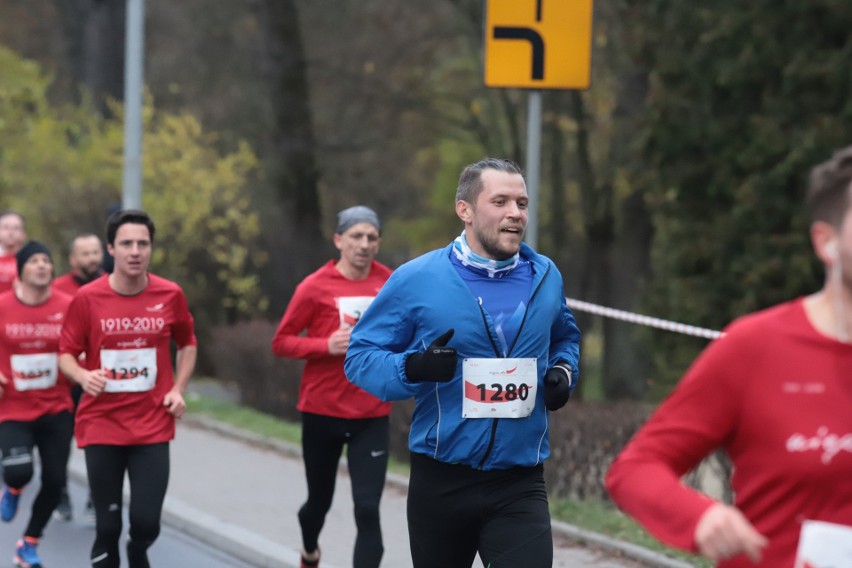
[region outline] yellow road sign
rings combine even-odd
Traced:
[[[513,87],[537,89],[577,89],[588,88],[590,81],[591,52],[592,0],[488,0],[485,35],[485,85],[491,87]]]

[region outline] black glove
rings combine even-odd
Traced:
[[[544,384],[544,400],[546,408],[550,411],[556,411],[565,405],[570,398],[572,379],[570,366],[566,363],[560,362],[546,372]]]
[[[455,333],[452,328],[433,341],[425,351],[412,354],[405,360],[405,372],[410,382],[448,382],[454,378],[457,364],[457,353],[455,348],[445,346]]]

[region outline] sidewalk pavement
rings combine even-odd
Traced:
[[[307,495],[299,447],[270,439],[204,417],[188,415],[179,424],[176,438],[171,447],[171,477],[163,515],[164,522],[212,546],[236,556],[260,568],[297,568],[301,543],[296,513]],[[654,552],[554,521],[554,567],[635,568],[642,566],[665,568],[689,568],[689,564],[672,560]],[[345,469],[341,467],[333,504],[320,539],[323,568],[343,568],[350,566],[355,534],[350,485]],[[385,554],[381,565],[386,568],[411,568],[406,519],[407,478],[390,473],[381,504],[381,516]],[[85,480],[85,463],[82,450],[74,448],[68,468],[71,476]],[[477,557],[476,567],[482,566]]]

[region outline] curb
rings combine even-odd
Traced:
[[[666,556],[662,554],[644,547],[627,542],[617,540],[602,534],[587,530],[555,519],[552,523],[553,531],[583,543],[590,544],[614,552],[650,567],[657,568],[693,568],[692,564]]]
[[[251,559],[251,562],[259,568],[296,568],[296,564],[290,563],[282,559],[299,557],[299,551],[290,548],[271,541],[239,526],[207,514],[178,500],[167,497],[163,509],[163,522],[174,529],[189,535],[211,547],[243,560]]]
[[[674,559],[657,552],[638,545],[617,540],[605,535],[584,529],[563,521],[553,520],[552,527],[555,535],[560,535],[582,543],[589,544],[609,551],[653,568],[692,568],[692,565],[684,561]],[[186,414],[182,421],[189,425],[206,429],[238,440],[274,450],[292,458],[302,458],[300,445],[264,436],[205,416]],[[298,552],[276,544],[269,543],[282,550],[277,556],[266,559],[267,564],[263,564],[263,568],[291,568],[291,564],[282,564],[281,557],[298,558]],[[194,534],[191,529],[180,529],[214,546],[218,546],[232,540],[230,536],[239,528],[229,524],[226,532],[210,540]],[[408,477],[388,471],[386,480],[386,484],[408,491]],[[190,526],[197,518],[207,516],[200,512],[195,512],[184,521]],[[243,547],[256,555],[259,549],[252,547]],[[345,460],[341,458],[340,469],[346,470]],[[248,557],[242,553],[230,552],[238,557]],[[167,496],[166,502],[167,506],[170,500]],[[242,543],[236,543],[237,548]]]
[[[197,509],[167,494],[163,507],[162,522],[173,529],[188,535],[215,549],[240,559],[250,559],[253,564],[259,568],[298,568],[296,561],[299,557],[300,551],[284,546],[246,530],[239,526],[222,520]],[[68,477],[86,486],[88,482],[85,466],[72,460],[68,466]],[[123,494],[126,502],[129,498],[129,492],[126,486]],[[323,568],[337,568],[324,562]],[[285,561],[289,557],[293,562]],[[188,420],[190,424],[196,420]]]

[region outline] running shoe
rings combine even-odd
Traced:
[[[313,560],[306,560],[304,556],[304,551],[300,556],[300,568],[319,568],[320,558],[318,553],[317,559]],[[316,551],[319,553],[319,547]]]
[[[67,522],[73,519],[73,512],[68,493],[67,487],[62,490],[59,503],[53,513],[53,518],[59,521]]]
[[[44,568],[38,555],[36,548],[39,540],[26,537],[24,539],[18,540],[17,544],[16,553],[13,559],[15,565],[19,568]]]
[[[13,493],[11,487],[5,486],[0,497],[0,519],[5,522],[9,522],[13,520],[16,514],[20,496],[20,492],[16,493]]]

